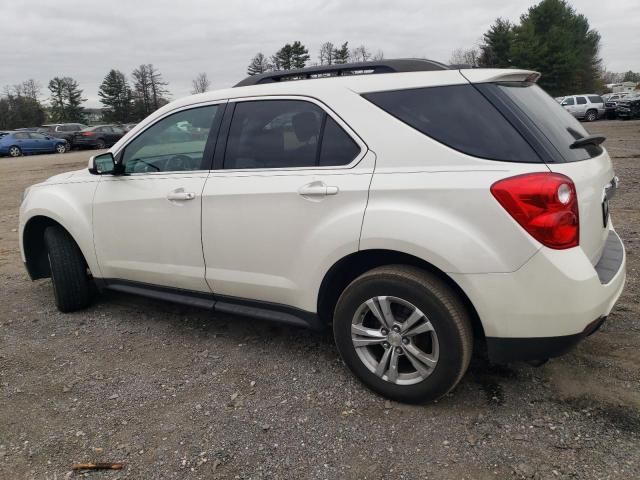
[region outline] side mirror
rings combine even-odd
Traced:
[[[92,156],[89,161],[89,172],[96,175],[109,174],[114,174],[116,171],[116,167],[117,165],[111,151],[103,154]]]
[[[561,106],[565,106],[569,104],[567,102],[563,102],[562,101]]]

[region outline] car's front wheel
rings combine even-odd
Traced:
[[[45,231],[44,235],[45,245],[48,257],[56,305],[61,312],[71,312],[85,308],[89,305],[91,295],[90,280],[84,258],[78,246],[68,232],[59,226],[50,226]]]
[[[21,149],[17,146],[11,146],[9,149],[9,155],[12,157],[18,157],[22,155],[22,153]]]
[[[411,266],[395,265],[376,268],[360,276],[347,287],[338,301],[334,317],[334,336],[339,351],[346,364],[363,383],[374,391],[386,397],[403,402],[422,403],[439,398],[454,388],[463,376],[469,364],[473,346],[473,334],[469,314],[457,294],[438,276]]]

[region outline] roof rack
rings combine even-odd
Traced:
[[[340,76],[360,74],[372,74],[444,70],[449,69],[446,65],[432,60],[422,59],[392,59],[386,60],[317,66],[304,68],[269,72],[247,77],[233,87],[238,87],[287,81]]]

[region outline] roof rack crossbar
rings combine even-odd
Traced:
[[[355,74],[354,72],[367,71],[371,74],[407,72],[444,70],[449,68],[440,62],[424,59],[391,59],[387,60],[316,66],[298,69],[276,71],[250,76],[246,78],[233,87],[238,87],[303,79],[321,78],[328,76],[341,76]]]

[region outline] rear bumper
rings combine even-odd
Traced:
[[[591,332],[593,322],[608,315],[622,292],[626,276],[626,257],[623,244],[612,228],[600,262],[594,267],[581,248],[574,248],[567,250],[554,250],[543,247],[522,267],[515,272],[504,274],[451,275],[468,296],[476,309],[482,323],[489,346],[489,353],[492,358],[542,359],[562,354]],[[499,353],[500,349],[511,353]]]
[[[588,336],[596,332],[602,325],[606,321],[606,317],[601,317],[592,322],[581,332],[577,334],[555,337],[527,338],[486,338],[488,354],[491,361],[498,364],[511,362],[526,361],[544,360],[562,355],[573,349],[579,342]]]

